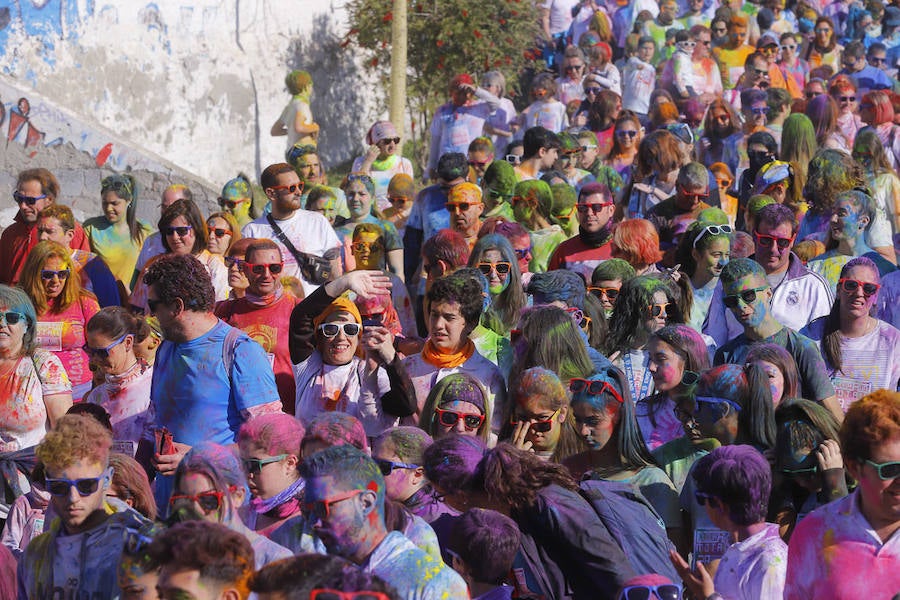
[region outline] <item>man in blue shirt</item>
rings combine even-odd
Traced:
[[[263,348],[245,334],[220,321],[213,313],[214,290],[206,267],[191,255],[166,255],[148,266],[144,280],[148,287],[147,303],[152,313],[157,317],[165,339],[157,351],[151,390],[151,402],[155,410],[157,427],[165,427],[171,432],[175,450],[157,447],[152,452],[152,464],[161,476],[157,478],[156,499],[161,512],[165,514],[171,489],[171,476],[188,450],[200,441],[209,441],[224,445],[235,443],[240,425],[254,416],[282,410],[273,372]]]
[[[883,70],[868,64],[866,57],[866,51],[863,42],[856,40],[846,46],[842,54],[842,62],[843,68],[841,72],[854,80],[857,86],[857,93],[860,97],[871,90],[892,89],[893,85],[892,81]]]

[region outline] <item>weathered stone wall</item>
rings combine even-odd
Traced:
[[[346,28],[341,8],[326,0],[108,0],[101,4],[76,0],[20,0],[0,9],[0,170],[0,190],[10,190],[9,182],[22,167],[46,166],[62,179],[64,199],[89,216],[99,214],[99,180],[108,173],[131,170],[146,187],[139,215],[156,222],[159,191],[172,181],[184,181],[199,192],[201,200],[214,199],[224,182],[242,172],[254,177],[268,164],[283,160],[286,137],[271,138],[270,128],[290,98],[283,83],[285,73],[294,67],[309,70],[314,76],[313,114],[321,126],[320,147],[326,167],[351,158],[363,150],[363,135],[371,122],[383,115],[383,91],[369,81],[352,55],[339,48]]]

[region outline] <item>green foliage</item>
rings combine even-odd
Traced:
[[[478,82],[479,76],[489,70],[500,70],[506,78],[510,93],[520,70],[534,61],[531,49],[539,35],[538,16],[530,0],[410,0],[408,11],[408,102],[416,137],[427,132],[430,118],[436,107],[448,100],[448,83],[455,74],[468,73]],[[343,46],[363,53],[365,64],[370,68],[378,70],[384,81],[384,90],[388,89],[391,50],[392,0],[348,0],[346,7],[351,27]]]

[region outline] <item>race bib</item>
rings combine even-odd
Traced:
[[[832,380],[838,400],[845,413],[853,403],[863,396],[869,394],[872,390],[872,382],[853,379],[846,377],[836,376]]]
[[[731,544],[729,533],[718,529],[698,529],[694,531],[693,560],[694,564],[699,561],[706,565],[715,560],[720,559]]]
[[[469,138],[468,130],[463,120],[459,118],[455,118],[450,125],[450,144],[455,148],[467,148],[470,141]]]
[[[123,454],[134,457],[136,450],[136,443],[128,440],[114,440],[111,449],[112,452]]]
[[[62,350],[62,346],[63,322],[42,322],[38,321],[36,325],[36,337],[37,345],[42,348],[49,351],[54,352]]]

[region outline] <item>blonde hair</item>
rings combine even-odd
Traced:
[[[38,316],[45,314],[50,310],[49,302],[41,280],[41,273],[47,260],[51,258],[58,258],[69,271],[69,275],[64,284],[57,303],[53,308],[53,313],[62,313],[83,296],[91,296],[89,292],[84,291],[81,286],[80,276],[72,260],[70,250],[61,244],[50,241],[44,241],[37,244],[30,252],[22,270],[20,286],[28,294],[34,305]]]
[[[65,469],[81,459],[106,468],[109,464],[110,449],[112,445],[112,433],[94,418],[88,415],[76,414],[67,414],[59,418],[54,429],[48,432],[44,439],[37,447],[35,452],[38,459],[44,466],[56,470]]]

